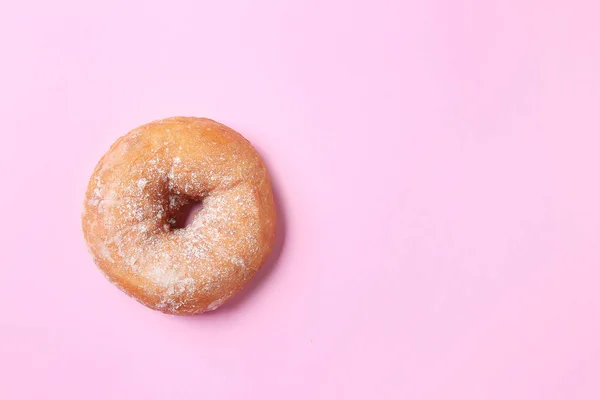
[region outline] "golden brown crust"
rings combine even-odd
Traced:
[[[128,294],[147,306],[166,313],[184,315],[197,314],[217,308],[246,284],[263,264],[274,243],[276,219],[272,189],[265,165],[252,145],[239,134],[226,126],[205,118],[173,117],[143,125],[117,140],[98,163],[88,185],[82,219],[84,237],[95,262],[108,279]],[[202,200],[203,207],[190,225],[181,229],[174,229],[173,214],[184,204]]]

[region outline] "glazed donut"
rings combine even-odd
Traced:
[[[264,163],[252,145],[237,132],[210,119],[187,117],[175,117],[149,123],[135,129],[116,141],[98,163],[90,179],[86,194],[82,219],[84,238],[95,263],[108,279],[124,292],[150,308],[170,314],[185,315],[197,314],[216,309],[247,284],[265,261],[275,241],[276,215],[271,183]],[[194,202],[202,202],[202,208],[187,227],[178,228],[174,217],[181,207]]]

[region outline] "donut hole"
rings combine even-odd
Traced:
[[[193,221],[195,216],[203,209],[203,199],[195,200],[191,199],[190,201],[177,209],[173,213],[170,217],[172,229],[176,230],[179,229],[183,229],[190,225]]]

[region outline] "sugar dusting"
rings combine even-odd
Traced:
[[[247,282],[261,265],[270,249],[274,232],[274,219],[263,211],[274,207],[264,166],[251,146],[236,133],[212,121],[195,119],[168,119],[141,127],[118,140],[100,162],[90,181],[85,205],[83,221],[87,242],[97,264],[116,285],[149,307],[174,314],[192,314],[216,309]],[[197,213],[189,226],[176,230],[174,214],[183,205],[203,199],[203,209]]]

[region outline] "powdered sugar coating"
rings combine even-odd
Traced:
[[[266,169],[257,152],[240,134],[209,119],[175,117],[141,126],[118,140],[99,162],[90,180],[83,211],[83,229],[88,247],[96,263],[109,279],[124,291],[151,308],[174,314],[195,314],[217,308],[247,283],[264,262],[273,244],[275,229],[275,211],[271,187]],[[175,229],[174,212],[191,201],[203,201],[203,207],[190,225],[182,229]]]

